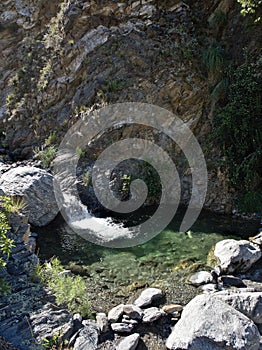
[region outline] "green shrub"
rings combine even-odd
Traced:
[[[34,151],[36,158],[40,160],[43,167],[47,168],[50,167],[50,166],[56,155],[57,150],[56,146],[52,145],[41,149],[38,148]]]
[[[262,144],[261,98],[262,57],[252,61],[249,57],[245,57],[245,62],[237,67],[233,67],[227,72],[229,82],[227,103],[224,107],[220,108],[214,118],[214,134],[216,141],[221,148],[225,158],[229,173],[231,185],[242,192],[244,196],[251,192],[255,193],[261,184]]]
[[[13,240],[8,237],[8,234],[10,230],[10,227],[8,221],[8,213],[11,212],[12,204],[12,200],[9,198],[5,196],[0,196],[0,269],[4,267],[6,265],[5,258],[8,257],[11,252],[12,248],[14,247],[14,243]],[[10,287],[6,281],[4,280],[6,279],[1,278],[0,281],[0,295],[4,295],[10,292]]]
[[[237,2],[241,4],[242,9],[241,12],[244,15],[248,15],[246,14],[252,15],[255,17],[255,21],[257,22],[261,20],[261,18],[259,15],[259,8],[261,14],[261,10],[262,0],[237,0]]]
[[[86,285],[84,279],[80,276],[74,276],[68,275],[64,273],[64,270],[58,258],[53,258],[50,262],[46,263],[42,266],[38,266],[36,274],[38,275],[42,283],[46,285],[51,289],[55,296],[57,304],[68,307],[69,311],[73,313],[80,313],[83,317],[91,315],[91,309],[89,300],[87,298],[87,294]]]

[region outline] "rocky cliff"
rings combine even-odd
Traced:
[[[229,187],[224,171],[218,167],[216,161],[222,157],[208,137],[212,128],[212,116],[220,97],[212,99],[210,93],[215,84],[216,77],[208,73],[202,59],[203,51],[209,44],[211,40],[223,40],[233,60],[241,60],[243,47],[247,47],[252,51],[256,50],[258,37],[247,30],[239,42],[238,31],[245,27],[246,20],[240,14],[240,6],[235,0],[191,1],[185,2],[173,0],[162,1],[154,0],[146,0],[121,2],[104,0],[98,1],[70,0],[66,1],[56,0],[49,2],[41,0],[3,0],[0,5],[0,121],[3,145],[13,159],[22,159],[31,157],[35,149],[42,146],[51,135],[55,135],[56,143],[60,141],[66,132],[80,117],[81,113],[88,113],[89,109],[117,102],[144,102],[160,106],[174,113],[187,123],[202,145],[208,163],[209,185],[206,206],[214,210],[228,212],[232,210],[234,194]],[[166,140],[147,128],[123,126],[121,130],[122,135],[141,135],[146,138],[156,140],[174,156],[178,153],[174,145],[166,144]],[[187,168],[181,165],[182,172],[183,198],[186,203],[190,196],[191,176]],[[99,154],[103,145],[103,140],[90,152]],[[112,132],[110,136],[114,141],[120,137]]]

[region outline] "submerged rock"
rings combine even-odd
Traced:
[[[255,262],[261,258],[261,251],[259,247],[253,244],[246,240],[242,240],[238,241],[233,239],[226,239],[228,240],[223,240],[217,243],[215,247],[214,253],[215,257],[219,260],[219,265],[222,273],[229,274],[235,272],[244,272],[248,270]]]
[[[29,213],[29,223],[35,226],[43,226],[48,224],[55,218],[59,211],[54,194],[53,183],[53,176],[46,171],[35,167],[27,166],[17,167],[8,171],[1,176],[0,181],[0,187],[6,195],[13,196],[22,197],[26,205],[26,209]]]
[[[181,318],[177,323],[174,328],[166,343],[167,349],[178,350],[184,350],[188,349],[193,350],[219,350],[223,349],[238,350],[259,350],[260,336],[257,326],[251,320],[235,309],[218,299],[208,295],[199,295],[192,300],[183,310]]]

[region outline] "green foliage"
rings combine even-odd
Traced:
[[[239,197],[238,206],[241,211],[247,213],[260,213],[258,214],[262,215],[262,188],[259,189],[255,191],[250,191],[246,193]]]
[[[57,258],[53,258],[51,261],[38,268],[36,272],[42,282],[50,288],[54,294],[56,299],[56,303],[59,305],[67,306],[70,312],[75,313],[79,312],[83,317],[90,316],[91,312],[90,303],[87,298],[87,292],[85,283],[84,279],[80,276],[73,276],[65,274],[64,270],[60,262]]]
[[[4,267],[6,265],[5,258],[6,257],[8,257],[11,252],[11,251],[14,246],[14,244],[13,240],[8,237],[8,234],[10,230],[10,227],[8,221],[8,214],[11,210],[12,206],[12,200],[9,198],[5,196],[0,196],[0,269]],[[6,294],[10,291],[10,287],[7,282],[3,279],[0,279],[0,295],[2,295]]]
[[[246,57],[245,62],[241,65],[237,67],[233,67],[227,73],[229,82],[228,95],[228,100],[226,105],[218,111],[214,118],[214,134],[217,142],[223,151],[229,171],[231,183],[234,187],[247,193],[254,190],[259,187],[261,179],[262,149],[262,131],[261,108],[261,83],[262,57],[252,62],[250,58]]]
[[[56,146],[52,145],[41,149],[38,148],[34,151],[36,158],[40,160],[43,167],[47,168],[50,167],[50,166],[56,155],[57,150]]]
[[[122,80],[112,80],[107,83],[107,84],[102,87],[102,91],[107,92],[115,92],[120,91],[127,86],[127,82],[126,82]]]
[[[261,18],[258,14],[259,9],[261,9],[262,1],[262,0],[237,0],[238,3],[240,3],[242,8],[241,13],[244,15],[254,15],[255,17],[255,22],[257,22],[261,20]]]
[[[24,198],[19,197],[15,197],[13,198],[6,196],[0,196],[0,206],[3,207],[7,215],[10,213],[17,213],[26,208],[26,204],[23,199]]]
[[[58,349],[60,344],[60,335],[58,334],[56,334],[52,336],[53,337],[49,339],[45,338],[42,339],[42,346],[46,349],[51,350]]]
[[[77,156],[80,158],[84,158],[85,156],[85,151],[80,148],[82,147],[77,146],[76,149]]]
[[[207,70],[208,74],[211,79],[215,79],[222,75],[224,65],[225,53],[221,46],[217,41],[213,39],[210,43],[210,45],[204,51],[202,56],[203,62]]]
[[[87,172],[83,173],[82,178],[83,182],[86,187],[88,187],[91,182],[91,176],[92,178],[91,173],[90,171],[85,171]]]
[[[57,139],[57,136],[55,132],[51,132],[49,136],[47,136],[49,137],[45,139],[45,145],[48,146],[49,146],[56,143]]]

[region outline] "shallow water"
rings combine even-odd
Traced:
[[[225,216],[216,215],[209,212],[202,212],[197,221],[188,233],[177,233],[184,210],[180,210],[171,223],[162,233],[143,245],[122,249],[115,249],[99,246],[86,241],[72,231],[59,215],[56,220],[46,227],[37,229],[39,256],[41,261],[57,256],[65,266],[70,268],[74,272],[84,275],[87,281],[89,298],[93,305],[97,305],[102,311],[107,311],[113,306],[121,302],[132,302],[139,290],[147,286],[153,286],[158,287],[165,291],[166,301],[186,304],[197,292],[195,288],[187,284],[187,277],[195,270],[203,268],[206,264],[207,254],[215,243],[226,238],[246,238],[256,234],[260,222],[244,222]],[[122,217],[117,219],[126,224],[137,221],[137,217],[129,215],[128,220]],[[142,214],[146,217],[150,213],[146,211]]]
[[[182,259],[192,259],[198,261],[204,261],[210,249],[217,241],[227,238],[248,238],[256,233],[260,223],[253,221],[245,221],[227,216],[218,215],[203,211],[196,222],[191,229],[189,234],[177,232],[183,211],[181,208],[169,226],[160,234],[148,242],[142,245],[129,248],[119,249],[108,248],[91,243],[85,240],[72,231],[70,227],[66,224],[61,216],[58,216],[55,221],[43,228],[37,228],[39,256],[41,260],[49,259],[53,256],[58,256],[64,265],[74,261],[80,264],[89,265],[98,262],[102,263],[106,261],[110,264],[111,259],[117,259],[120,265],[123,257],[127,256],[131,257],[137,261],[142,262],[154,260],[157,263],[167,264],[170,259],[174,265]],[[120,220],[128,225],[137,221],[136,216],[129,216],[128,219],[119,217],[115,220]],[[151,214],[146,210],[142,215],[146,217]]]

